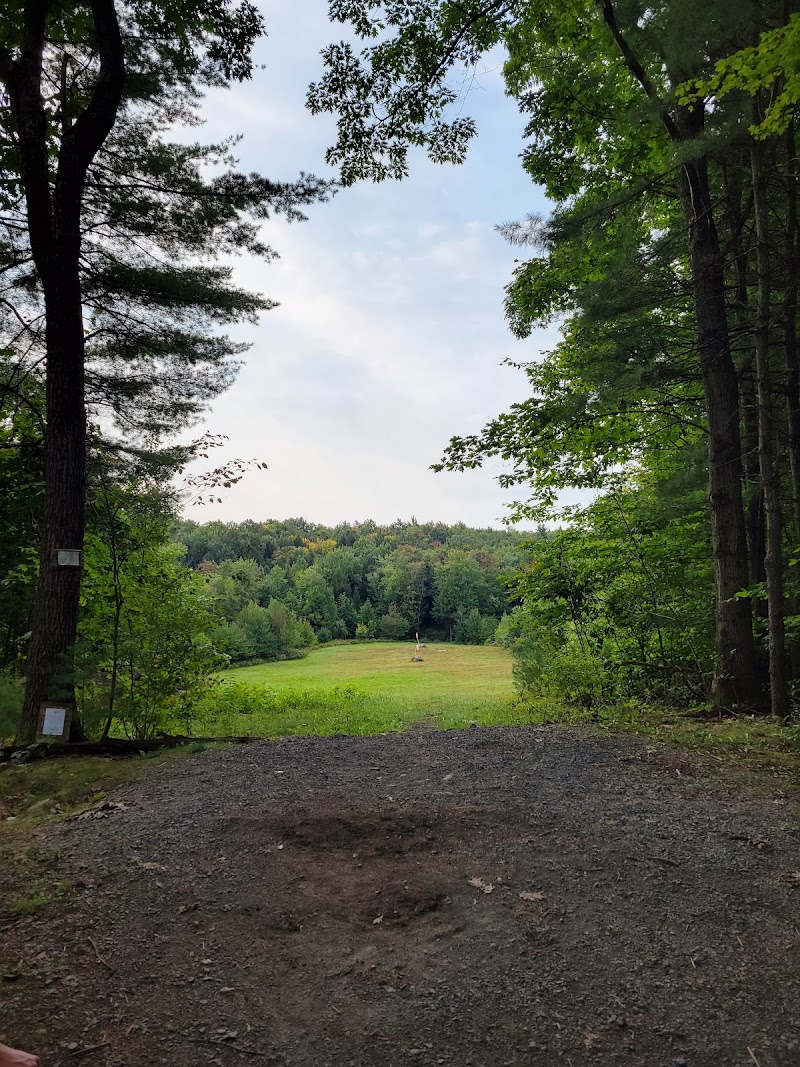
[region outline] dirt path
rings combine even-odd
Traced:
[[[795,804],[778,792],[704,783],[688,757],[651,756],[640,742],[534,727],[262,743],[205,753],[168,767],[114,796],[129,807],[103,819],[71,820],[47,834],[62,869],[76,881],[77,904],[58,915],[38,914],[3,934],[3,970],[21,977],[0,983],[0,1033],[42,1053],[44,1067],[267,1064],[323,1067],[627,1065],[631,1067],[797,1067],[800,1063],[800,844]]]

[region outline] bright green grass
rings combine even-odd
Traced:
[[[498,647],[432,644],[422,651],[423,663],[412,663],[413,643],[332,644],[312,652],[304,659],[229,670],[223,674],[221,687],[211,695],[197,728],[214,735],[234,734],[268,737],[343,734],[363,735],[397,731],[422,722],[443,729],[476,725],[491,726],[554,722],[591,725],[595,730],[638,734],[708,753],[711,761],[742,763],[783,771],[797,768],[800,751],[800,726],[787,728],[768,721],[741,718],[708,723],[692,719],[679,711],[650,708],[638,704],[601,708],[597,718],[553,699],[538,698],[528,705],[515,700],[510,655]]]
[[[422,663],[413,662],[414,644],[407,642],[374,642],[376,643],[330,645],[313,651],[305,658],[234,669],[225,673],[226,680],[269,685],[275,687],[329,688],[336,685],[352,685],[367,693],[421,703],[443,699],[464,701],[508,698],[513,692],[511,655],[499,647],[445,644],[432,644],[421,650]]]
[[[511,704],[514,693],[511,656],[499,647],[431,644],[421,651],[422,662],[414,663],[414,643],[379,642],[364,644],[330,645],[311,652],[307,658],[229,670],[222,675],[223,687],[230,686],[241,695],[240,705],[248,704],[247,714],[237,713],[236,705],[219,692],[211,725],[213,734],[236,733],[270,736],[343,733],[369,734],[401,729],[416,722],[427,722],[442,728],[465,725],[517,721]],[[265,708],[247,699],[258,686],[272,694]]]

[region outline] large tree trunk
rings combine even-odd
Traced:
[[[726,310],[723,257],[712,213],[712,204],[705,159],[685,162],[681,174],[683,213],[687,224],[699,352],[708,426],[709,483],[712,551],[714,563],[716,600],[715,665],[711,696],[713,704],[722,710],[759,704],[762,694],[757,673],[750,600],[736,596],[748,586],[748,554],[742,494],[742,470],[738,384],[730,349]]]
[[[704,124],[703,107],[669,109],[619,26],[613,0],[600,0],[603,16],[627,68],[658,111],[667,132],[680,154],[681,194],[686,225],[698,337],[698,351],[707,412],[711,533],[715,578],[715,664],[710,696],[715,709],[724,710],[762,705],[763,695],[758,675],[749,599],[736,596],[748,586],[748,553],[742,493],[742,466],[738,385],[731,349],[727,319],[724,260],[714,219],[706,159],[700,143]],[[676,84],[686,79],[674,77]]]
[[[41,701],[69,699],[74,694],[72,656],[77,630],[80,587],[80,567],[58,565],[58,549],[82,550],[85,529],[86,417],[84,398],[84,341],[80,279],[81,213],[86,172],[113,126],[121,98],[124,79],[124,52],[114,0],[89,0],[100,66],[92,94],[84,110],[71,122],[71,115],[62,114],[61,141],[53,179],[49,139],[54,135],[41,93],[46,75],[43,68],[50,0],[25,0],[22,45],[16,61],[0,49],[0,73],[5,81],[17,136],[31,250],[44,295],[46,320],[46,362],[45,500],[40,537],[40,570],[29,651],[24,704],[17,737],[20,743],[34,738]]]
[[[40,571],[34,607],[34,623],[29,646],[24,705],[17,737],[19,743],[34,739],[39,707],[45,700],[74,700],[72,650],[76,640],[80,590],[80,567],[58,565],[58,549],[83,550],[85,522],[86,460],[86,416],[84,400],[84,343],[77,247],[52,257],[53,268],[43,273],[47,327],[47,354],[45,495],[40,547]],[[74,718],[72,740],[78,739],[77,723]]]
[[[770,696],[772,713],[783,720],[789,717],[785,640],[780,482],[776,452],[770,359],[770,310],[771,288],[770,239],[763,143],[753,142],[751,151],[754,209],[756,226],[757,298],[756,319],[754,335],[755,341],[759,427],[759,464],[764,495],[766,538],[766,554],[765,561],[768,613]]]

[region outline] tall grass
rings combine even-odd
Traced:
[[[408,703],[394,696],[372,694],[351,685],[335,686],[328,689],[294,687],[279,689],[262,685],[231,682],[220,686],[206,698],[203,705],[197,709],[196,730],[212,736],[255,736],[269,738],[304,735],[327,736],[335,734],[372,735],[400,731],[414,725],[426,724],[439,729],[463,728],[473,725],[508,725],[532,722],[536,713],[510,699],[476,702],[460,695],[445,699],[436,699],[427,704]]]
[[[218,685],[197,709],[196,728],[213,736],[232,735],[245,735],[266,737],[293,736],[306,734],[324,736],[335,734],[368,735],[404,729],[415,717],[414,709],[405,712],[393,700],[366,692],[351,685],[337,685],[326,689],[295,687],[276,688],[271,686],[233,681]]]
[[[14,736],[22,706],[23,692],[21,681],[7,674],[0,672],[0,740],[9,739]]]

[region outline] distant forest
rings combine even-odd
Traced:
[[[177,520],[172,527],[172,539],[185,547],[185,564],[205,578],[219,624],[212,638],[215,648],[235,662],[291,656],[313,643],[341,639],[406,639],[419,632],[421,638],[480,644],[493,640],[499,622],[512,606],[504,579],[521,565],[531,533],[399,521],[384,527],[371,521],[327,527],[296,518],[284,521],[226,523]]]

